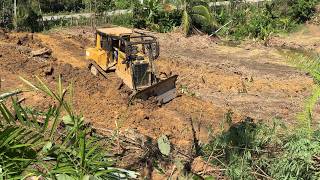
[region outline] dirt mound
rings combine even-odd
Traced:
[[[33,75],[36,75],[48,82],[50,87],[54,88],[56,84],[57,78],[60,74],[65,85],[72,83],[74,90],[74,106],[79,113],[83,113],[88,122],[92,122],[94,126],[101,128],[119,128],[123,130],[128,129],[136,129],[144,134],[156,138],[166,133],[175,143],[185,146],[191,146],[192,138],[191,125],[186,119],[192,117],[199,117],[198,113],[202,110],[201,121],[209,121],[209,119],[216,119],[220,114],[213,113],[209,115],[207,112],[214,111],[209,104],[201,110],[199,109],[194,112],[189,112],[189,106],[185,107],[181,106],[181,104],[193,102],[198,105],[202,100],[197,100],[183,96],[178,98],[170,104],[160,107],[153,103],[148,101],[144,102],[136,101],[128,107],[128,99],[130,92],[127,88],[118,89],[121,81],[114,73],[110,73],[110,76],[106,79],[102,77],[94,77],[87,69],[75,67],[66,63],[62,64],[52,60],[40,61],[28,56],[28,53],[21,53],[18,49],[25,46],[13,45],[0,45],[0,51],[4,54],[0,59],[0,67],[9,72],[20,75],[30,80]],[[42,109],[52,103],[47,96],[36,97],[34,94],[27,97],[26,103]],[[205,140],[207,136],[205,128],[201,128],[201,139]]]
[[[53,34],[59,34],[59,36],[64,37],[71,40],[72,41],[77,44],[80,44],[82,49],[83,48],[90,46],[94,46],[94,39],[95,31],[93,28],[89,27],[76,27],[71,31],[68,29],[62,29],[58,32],[53,32]]]
[[[320,42],[318,43],[316,42],[310,45],[305,45],[294,42],[287,41],[278,37],[271,37],[268,41],[267,46],[272,47],[280,48],[285,49],[297,50],[306,51],[315,51],[317,47],[319,47],[320,46]]]
[[[8,46],[15,47],[15,49],[19,51],[19,53],[39,60],[39,61],[43,60],[47,60],[54,59],[52,56],[52,50],[43,43],[42,42],[35,34],[31,33],[9,33],[4,31],[0,32],[0,41],[3,45]]]
[[[266,45],[270,47],[282,48],[287,49],[304,50],[305,48],[307,48],[302,45],[294,42],[288,42],[277,37],[271,37],[268,41]],[[308,49],[311,50],[313,49]]]
[[[320,53],[320,26],[312,24],[307,24],[299,31],[294,33],[289,35],[289,36],[285,35],[281,35],[275,36],[271,38],[269,43],[267,44],[271,47],[277,47],[296,50],[310,51],[314,51],[315,52]]]
[[[93,46],[93,41],[81,34],[77,35],[72,35],[70,38],[79,43],[83,46],[81,46],[83,49],[87,46]]]

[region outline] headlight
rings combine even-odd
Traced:
[[[88,51],[86,51],[86,56],[90,56],[90,52]]]

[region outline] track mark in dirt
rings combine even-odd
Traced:
[[[286,121],[291,122],[295,121],[296,114],[302,110],[304,100],[311,92],[313,81],[311,77],[287,64],[287,60],[281,54],[277,49],[263,46],[258,44],[242,44],[236,47],[226,46],[217,41],[204,36],[197,36],[186,38],[179,34],[175,33],[168,34],[156,34],[160,41],[162,51],[160,60],[157,63],[161,71],[167,71],[179,75],[178,85],[186,89],[189,93],[209,101],[217,106],[225,107],[256,119],[262,119],[267,120],[276,117],[282,118]]]
[[[85,47],[79,43],[72,40],[65,36],[61,34],[46,35],[42,34],[37,34],[37,35],[41,41],[42,41],[46,44],[53,50],[53,54],[58,60],[58,62],[63,63],[61,64],[66,63],[70,64],[75,67],[85,68],[86,66],[85,53]]]

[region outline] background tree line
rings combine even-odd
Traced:
[[[14,0],[2,0],[0,6],[0,26],[5,28],[12,29],[16,26],[18,30],[33,31],[41,31],[43,27],[42,27],[41,23],[34,23],[40,21],[41,17],[48,14],[69,13],[91,12],[99,14],[103,12],[118,9],[125,9],[129,8],[140,1],[138,0],[17,0],[17,16],[15,20],[14,15]]]
[[[43,31],[44,25],[41,21],[41,16],[49,14],[74,13],[85,12],[93,12],[97,14],[97,18],[103,17],[103,12],[110,11],[117,9],[133,9],[132,15],[124,15],[116,18],[120,25],[146,29],[161,32],[168,32],[174,29],[174,27],[182,27],[183,31],[186,35],[196,32],[206,33],[212,35],[226,36],[238,40],[246,37],[267,40],[272,33],[287,32],[294,30],[296,26],[309,20],[315,12],[315,8],[320,0],[274,0],[270,2],[263,2],[259,4],[251,4],[239,1],[231,0],[229,6],[210,6],[210,2],[216,2],[216,0],[144,0],[142,4],[139,0],[17,0],[17,18],[15,19],[13,15],[13,0],[2,0],[0,14],[1,19],[0,26],[11,29],[16,26],[18,30],[29,31]]]

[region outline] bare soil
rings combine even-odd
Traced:
[[[128,105],[129,90],[125,88],[118,90],[121,81],[114,73],[110,73],[107,79],[93,76],[86,67],[85,48],[93,46],[93,39],[94,31],[89,28],[81,28],[65,29],[44,34],[11,33],[0,31],[0,67],[1,87],[0,92],[3,92],[25,87],[18,77],[22,76],[31,81],[36,74],[44,80],[53,88],[57,78],[60,74],[65,84],[73,83],[75,91],[74,98],[74,109],[83,115],[87,122],[91,122],[95,127],[113,129],[117,128],[121,130],[134,129],[143,134],[156,139],[163,134],[167,135],[172,143],[185,149],[187,154],[191,148],[193,140],[192,123],[195,128],[197,135],[201,142],[207,142],[211,130],[215,132],[220,130],[220,125],[223,121],[226,112],[230,110],[234,112],[234,122],[238,122],[248,116],[257,120],[270,120],[277,117],[290,124],[295,123],[295,115],[302,109],[304,100],[310,93],[314,82],[311,77],[287,64],[286,58],[282,56],[275,47],[278,41],[288,44],[293,42],[304,47],[312,46],[315,50],[319,50],[319,37],[320,27],[314,25],[306,28],[311,35],[304,33],[291,35],[287,37],[275,37],[268,47],[259,44],[247,43],[236,46],[228,46],[218,39],[205,36],[194,36],[187,38],[178,33],[154,34],[159,39],[161,47],[161,54],[157,64],[160,72],[180,75],[177,84],[179,97],[160,107],[148,101],[144,102],[137,101],[133,105]],[[43,109],[53,103],[48,97],[34,93],[26,93],[22,95],[26,98],[25,103]],[[45,47],[50,48],[53,52],[51,57],[30,57],[30,51],[39,49]],[[312,35],[317,37],[309,39]]]

